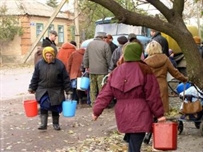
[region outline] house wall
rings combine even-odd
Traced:
[[[24,15],[26,16],[20,16],[20,24],[22,28],[23,26],[23,34],[20,38],[20,36],[15,36],[14,40],[6,45],[6,47],[2,48],[1,56],[2,58],[2,63],[21,62],[22,62],[23,58],[30,49],[32,45],[36,40],[37,39],[36,34],[36,24],[42,22],[44,29],[49,20],[50,19],[46,17],[42,17],[32,16]],[[58,25],[60,25],[64,27],[64,42],[70,41],[71,39],[71,35],[70,28],[71,24],[72,24],[70,20],[66,19],[55,19],[52,24],[54,25],[54,30],[58,32]],[[38,46],[41,46],[41,42],[39,42],[35,49],[32,53],[29,60],[33,60],[34,56],[34,54],[36,51]],[[55,42],[56,42],[58,48],[63,44],[58,43],[58,37]],[[48,36],[48,31],[44,34],[44,38]]]
[[[54,29],[57,33],[58,31],[58,25],[60,25],[64,27],[64,42],[69,41],[71,37],[70,32],[70,28],[71,22],[67,19],[55,19],[52,23],[53,27],[54,25]],[[41,17],[30,17],[30,29],[32,34],[31,37],[31,43],[34,43],[36,39],[36,24],[38,23],[42,23],[44,28],[45,28],[45,27],[49,20],[49,18]],[[45,35],[44,33],[44,38],[47,37],[48,37],[48,31],[46,31]],[[58,36],[55,42],[56,44],[60,46],[61,44],[58,43]],[[39,44],[41,44],[40,42]]]

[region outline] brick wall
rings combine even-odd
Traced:
[[[21,54],[24,55],[25,55],[31,46],[31,35],[30,24],[30,20],[29,16],[26,15],[22,17],[21,20],[21,25],[23,29],[23,35],[21,37]]]

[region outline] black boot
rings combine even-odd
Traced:
[[[60,126],[59,125],[59,116],[52,116],[53,122],[53,128],[56,130],[61,130]]]
[[[46,130],[47,128],[47,124],[48,114],[41,114],[40,117],[41,121],[41,125],[37,128],[40,130]]]

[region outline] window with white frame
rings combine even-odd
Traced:
[[[49,32],[52,30],[54,30],[54,26],[55,25],[51,24],[48,29],[48,35],[49,37]]]
[[[58,25],[58,43],[64,43],[64,26],[62,25]]]
[[[36,37],[38,37],[42,31],[43,29],[43,23],[36,23]],[[39,41],[42,41],[43,37],[42,39]]]

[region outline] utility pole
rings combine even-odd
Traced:
[[[55,11],[51,16],[51,17],[48,22],[46,26],[42,31],[39,36],[38,36],[36,40],[32,45],[30,49],[25,56],[24,62],[22,63],[26,63],[26,62],[34,50],[36,46],[41,39],[44,34],[47,30],[50,25],[53,21],[63,6],[67,1],[68,0],[62,0],[58,6]]]
[[[74,12],[75,26],[75,40],[77,44],[78,47],[80,47],[80,41],[79,26],[79,22],[78,7],[78,0],[74,0]]]

